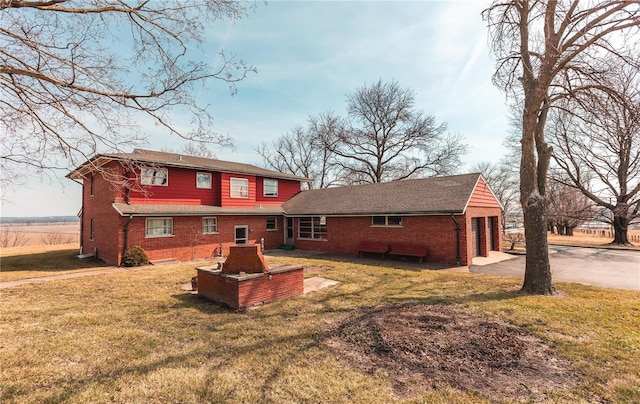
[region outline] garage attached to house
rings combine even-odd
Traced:
[[[474,256],[487,256],[491,250],[501,251],[501,217],[502,207],[479,173],[469,174],[323,189],[303,191],[286,202],[282,207],[287,219],[288,233],[297,249],[344,254],[372,253],[384,258],[388,255],[412,256],[419,260],[454,265],[470,265]]]

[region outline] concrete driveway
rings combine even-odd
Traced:
[[[640,290],[640,251],[560,246],[552,245],[549,249],[550,264],[554,281],[576,282],[581,284],[612,288]],[[492,260],[479,260],[469,267],[470,272],[483,274],[524,277],[525,256],[512,256],[507,259],[499,262]]]

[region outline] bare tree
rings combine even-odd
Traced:
[[[268,168],[309,178],[312,182],[307,185],[312,189],[329,187],[338,184],[339,178],[335,157],[324,145],[322,137],[324,133],[331,132],[338,123],[340,118],[331,113],[324,113],[314,117],[310,117],[308,127],[304,128],[300,126],[295,128],[290,132],[283,135],[270,144],[263,143],[256,149],[263,159],[264,165]]]
[[[508,0],[496,0],[483,14],[489,28],[493,50],[498,59],[494,82],[512,96],[520,99],[522,107],[522,127],[520,171],[520,201],[523,211],[527,244],[526,267],[522,292],[534,294],[555,294],[549,261],[547,235],[547,176],[553,150],[546,141],[545,132],[548,114],[558,101],[584,90],[583,81],[587,75],[606,75],[607,71],[598,61],[616,59],[638,64],[638,48],[634,49],[640,22],[639,1],[597,1],[575,0],[570,1]]]
[[[575,228],[584,223],[593,219],[597,215],[592,202],[576,188],[568,186],[558,181],[551,181],[548,185],[549,213],[548,211],[548,230],[563,235],[572,236]]]
[[[189,142],[181,147],[179,150],[168,148],[163,148],[162,151],[172,153],[182,154],[188,156],[207,158],[211,159],[215,159],[216,157],[215,153],[209,148],[209,144],[204,142]]]
[[[46,245],[51,245],[68,244],[72,243],[76,240],[76,236],[72,234],[65,233],[57,231],[51,231],[41,236],[41,241]]]
[[[4,228],[0,230],[0,247],[4,248],[11,247],[18,247],[26,245],[29,242],[30,238],[23,230],[19,228],[15,229],[8,228]]]
[[[459,136],[445,135],[446,124],[437,124],[434,117],[415,110],[415,95],[412,90],[402,87],[395,81],[387,82],[379,81],[369,86],[364,86],[347,96],[347,118],[342,124],[323,134],[324,146],[337,157],[337,162],[346,172],[346,182],[353,183],[365,182],[370,183],[398,180],[417,176],[449,174],[455,172],[460,165],[460,157],[467,151]]]
[[[625,68],[618,71],[612,70],[602,83],[594,83],[591,91],[581,95],[579,102],[572,102],[563,110],[556,114],[551,127],[551,141],[554,146],[554,159],[562,170],[561,175],[555,176],[558,181],[577,189],[592,201],[609,212],[600,218],[614,227],[614,239],[612,244],[629,245],[628,230],[629,224],[640,216],[640,72],[636,69]]]
[[[507,217],[514,214],[516,206],[518,190],[518,174],[514,171],[512,166],[501,162],[497,164],[484,161],[472,166],[472,170],[481,172],[493,192],[503,207],[502,216],[502,233],[506,234],[506,227]]]
[[[50,1],[0,0],[0,114],[2,186],[16,184],[26,169],[42,173],[57,168],[68,169],[100,150],[120,150],[138,144],[147,137],[139,132],[139,124],[155,124],[167,133],[194,140],[228,144],[230,139],[210,130],[211,116],[206,106],[199,105],[192,93],[202,88],[213,79],[229,83],[234,93],[233,85],[255,69],[244,62],[220,51],[217,57],[202,54],[199,48],[203,41],[205,28],[217,19],[239,19],[246,14],[246,3],[233,1],[175,0],[154,1],[138,0],[57,0]],[[187,117],[188,122],[180,122],[181,117]]]

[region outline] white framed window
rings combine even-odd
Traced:
[[[173,218],[146,218],[146,237],[165,237],[173,235]]]
[[[278,195],[278,180],[272,179],[264,179],[263,182],[263,195],[266,197],[277,197]]]
[[[249,183],[248,179],[240,178],[230,178],[230,198],[248,198],[249,194],[248,189]]]
[[[402,218],[401,216],[372,216],[371,222],[371,226],[400,227],[403,225]]]
[[[218,233],[217,224],[217,217],[206,217],[202,219],[202,233],[205,234],[216,234]]]
[[[196,175],[196,188],[209,189],[213,188],[212,187],[212,177],[211,173],[197,172]]]
[[[298,237],[302,239],[327,240],[327,236],[326,217],[303,217],[298,219],[299,228]]]
[[[266,230],[277,230],[277,220],[276,216],[268,216],[266,219]]]
[[[248,240],[249,227],[245,225],[240,225],[242,226],[234,226],[234,240],[235,244],[248,244],[249,238]]]
[[[160,168],[143,168],[141,171],[141,185],[168,186],[168,170]]]

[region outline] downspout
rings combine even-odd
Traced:
[[[126,172],[126,184],[125,199],[125,203],[128,205],[130,202],[130,188],[131,190],[130,181],[130,172],[128,169]]]
[[[130,214],[128,219],[124,226],[123,231],[123,246],[122,255],[124,256],[128,248],[128,236],[129,226],[133,218],[133,214]]]
[[[460,230],[461,232],[460,226],[454,215],[455,214],[451,214],[451,218],[455,224],[456,238],[456,265],[460,265],[461,261],[460,250]]]

